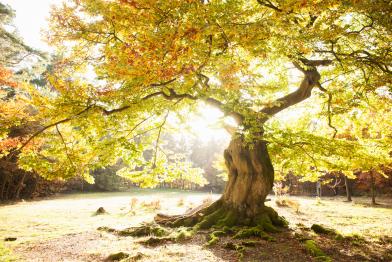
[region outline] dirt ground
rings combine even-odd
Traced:
[[[390,200],[378,200],[382,204],[373,208],[368,206],[369,199],[360,198],[351,203],[344,202],[344,198],[324,198],[320,200],[308,197],[289,197],[296,205],[289,207],[277,207],[273,196],[267,204],[274,208],[290,222],[290,229],[271,234],[275,241],[270,241],[254,238],[243,240],[233,240],[231,235],[221,237],[217,244],[210,247],[206,246],[208,231],[201,232],[192,238],[178,242],[170,242],[154,246],[147,246],[139,242],[147,238],[123,237],[110,233],[96,230],[99,227],[106,226],[118,229],[139,225],[143,222],[151,221],[156,213],[181,213],[203,202],[216,199],[220,196],[205,193],[150,190],[138,190],[134,192],[62,195],[51,199],[0,206],[0,240],[13,236],[17,240],[0,243],[10,250],[8,256],[2,254],[0,246],[0,261],[105,261],[110,254],[123,252],[130,256],[125,261],[319,261],[323,259],[327,261],[392,261],[392,204]],[[317,235],[309,228],[314,222],[334,229],[344,237],[338,239],[333,235]],[[307,239],[312,239],[325,254],[323,258],[317,258],[306,246]],[[244,250],[235,250],[228,248],[228,244],[244,246]],[[108,212],[102,215],[95,215],[95,211],[102,206]],[[253,245],[245,246],[248,242]]]

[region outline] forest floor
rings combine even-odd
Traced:
[[[392,200],[378,199],[380,205],[373,207],[366,204],[371,200],[363,198],[355,198],[352,203],[345,202],[342,197],[317,199],[313,197],[287,197],[292,202],[289,207],[277,206],[273,196],[267,204],[274,208],[290,222],[290,229],[279,233],[269,234],[275,239],[265,240],[255,238],[244,240],[233,240],[231,236],[222,236],[216,245],[206,247],[208,231],[202,232],[189,239],[178,242],[168,242],[161,245],[150,246],[140,243],[146,238],[123,236],[97,230],[98,226],[121,229],[151,221],[156,213],[179,214],[206,201],[217,199],[220,195],[194,192],[159,190],[136,190],[128,193],[95,193],[62,195],[49,199],[0,206],[0,261],[105,261],[111,253],[124,252],[130,256],[125,261],[259,261],[334,261],[392,261]],[[339,234],[316,234],[309,228],[316,223],[335,229]],[[95,211],[101,206],[108,212],[101,215],[95,215]],[[325,254],[321,257],[312,247],[312,243]],[[3,241],[7,238],[17,238],[13,241]]]

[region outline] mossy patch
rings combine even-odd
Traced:
[[[173,243],[176,239],[173,237],[150,237],[144,240],[139,241],[139,243],[144,244],[142,245],[155,246],[160,245],[169,242],[173,241]]]
[[[229,227],[234,226],[237,222],[238,214],[234,210],[230,210],[217,222],[216,226],[221,227]]]
[[[353,235],[345,236],[344,239],[346,240],[350,242],[351,242],[352,245],[357,246],[361,246],[365,244],[366,244],[367,240],[366,242],[365,238],[357,234],[351,234]]]
[[[245,228],[240,230],[235,234],[233,238],[238,239],[242,239],[252,237],[259,237],[262,239],[269,241],[276,241],[276,239],[272,237],[265,232],[264,232],[262,227],[256,226],[258,227]]]
[[[137,254],[129,258],[129,261],[137,261],[143,258],[144,256],[145,258],[145,255],[139,252]]]
[[[212,213],[204,217],[199,223],[195,225],[195,228],[200,229],[206,229],[210,228],[214,225],[216,225],[218,221],[222,219],[222,217],[224,217],[226,212],[225,211],[223,208],[220,208],[218,209]]]
[[[302,242],[307,241],[305,240],[309,240],[312,238],[307,234],[306,233],[304,234],[299,232],[295,232],[294,235],[295,238]]]
[[[107,227],[108,226],[100,226],[102,227],[98,227],[97,230],[100,231],[104,231],[109,233],[113,233],[117,231],[116,229]]]
[[[305,243],[305,247],[308,252],[314,257],[318,260],[321,261],[329,262],[332,261],[318,246],[314,240],[306,240]]]
[[[107,213],[107,212],[103,207],[99,207],[94,214],[97,215],[102,215]]]
[[[217,243],[219,239],[219,235],[220,236],[226,235],[226,232],[224,231],[214,231],[210,234],[209,235],[207,239],[208,239],[207,245],[206,243],[207,246],[211,246]]]
[[[232,242],[229,242],[225,244],[224,248],[227,249],[236,251],[238,254],[239,259],[242,259],[244,257],[244,253],[246,249],[246,248],[244,245],[240,244],[236,244]]]
[[[332,229],[322,226],[318,224],[313,224],[311,227],[311,228],[315,233],[320,234],[332,235],[336,235],[338,233],[333,229]]]
[[[149,236],[162,237],[167,236],[171,234],[171,232],[164,228],[160,226],[153,224],[148,224],[138,227],[132,227],[121,230],[118,230],[104,226],[100,227],[97,228],[97,230],[116,234],[119,236],[129,236],[138,237]]]
[[[192,229],[182,228],[176,233],[175,240],[176,241],[178,242],[183,241],[192,237],[197,231],[195,229],[191,228]]]
[[[339,233],[338,232],[335,236],[335,240],[339,241],[343,241],[345,239],[343,235]]]
[[[246,240],[248,241],[243,241],[240,243],[244,246],[249,247],[254,247],[260,244],[260,243],[261,242],[252,240]]]
[[[120,252],[109,255],[105,260],[106,261],[138,261],[145,257],[145,255],[140,252],[139,252],[135,255],[131,256],[130,254],[123,252]]]
[[[124,252],[120,252],[112,254],[107,257],[106,261],[119,261],[127,258],[131,256],[130,255]]]

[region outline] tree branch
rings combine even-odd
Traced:
[[[166,122],[170,111],[168,109],[167,112],[162,123],[159,127],[159,129],[156,141],[155,149],[154,158],[152,166],[152,168],[155,168],[156,166],[157,157],[157,153],[159,145],[159,141],[160,141],[161,134],[163,127],[164,126]]]
[[[257,0],[257,2],[261,5],[272,9],[278,12],[282,12],[283,10],[274,5],[271,1],[267,0]]]
[[[275,101],[275,105],[270,107],[266,107],[259,111],[265,115],[263,118],[263,122],[267,121],[269,117],[270,117],[291,106],[303,101],[311,96],[312,89],[317,86],[319,81],[321,77],[319,73],[315,67],[311,67],[310,69],[305,69],[295,62],[294,64],[300,71],[304,73],[304,78],[301,83],[297,90],[283,97],[279,98]]]
[[[70,156],[68,151],[69,151],[67,144],[65,141],[64,137],[63,136],[58,127],[58,125],[54,126],[56,127],[57,132],[59,135],[61,139],[65,149],[65,153],[72,167],[76,170],[76,167]]]
[[[331,112],[332,98],[333,98],[331,93],[326,90],[326,89],[322,87],[320,83],[318,83],[318,85],[319,89],[328,95],[327,108],[328,106],[328,126],[332,129],[334,130],[333,139],[336,137],[338,131],[336,127],[332,125],[332,110]]]
[[[36,137],[42,133],[46,130],[50,128],[66,122],[70,121],[75,118],[79,116],[93,108],[94,105],[90,105],[78,113],[74,115],[69,117],[53,123],[49,125],[43,127],[32,135],[29,139],[28,139],[17,149],[10,153],[12,154],[18,152],[24,148],[27,145]]]
[[[169,94],[163,91],[159,91],[148,95],[142,98],[141,97],[141,102],[147,100],[157,96],[161,96],[167,100],[186,99],[194,100],[194,101],[198,100],[202,100],[208,104],[218,108],[223,111],[225,115],[233,117],[239,125],[243,122],[244,118],[240,113],[233,111],[229,111],[225,108],[225,104],[216,99],[209,97],[205,98],[192,95],[187,93],[181,94],[176,93],[173,89],[169,88],[168,89]],[[102,107],[98,106],[102,111],[105,115],[109,115],[123,111],[130,108],[130,104],[116,109],[107,110]]]

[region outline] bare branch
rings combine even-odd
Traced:
[[[56,128],[57,132],[59,135],[61,139],[64,146],[66,155],[72,167],[76,170],[76,167],[70,156],[68,151],[69,151],[68,147],[63,136],[58,127],[58,125],[56,125]]]
[[[157,153],[159,145],[159,141],[160,141],[161,134],[163,127],[164,126],[166,122],[170,111],[168,109],[167,112],[162,123],[159,127],[159,129],[156,141],[155,147],[154,158],[152,166],[152,168],[154,168],[156,167]]]

